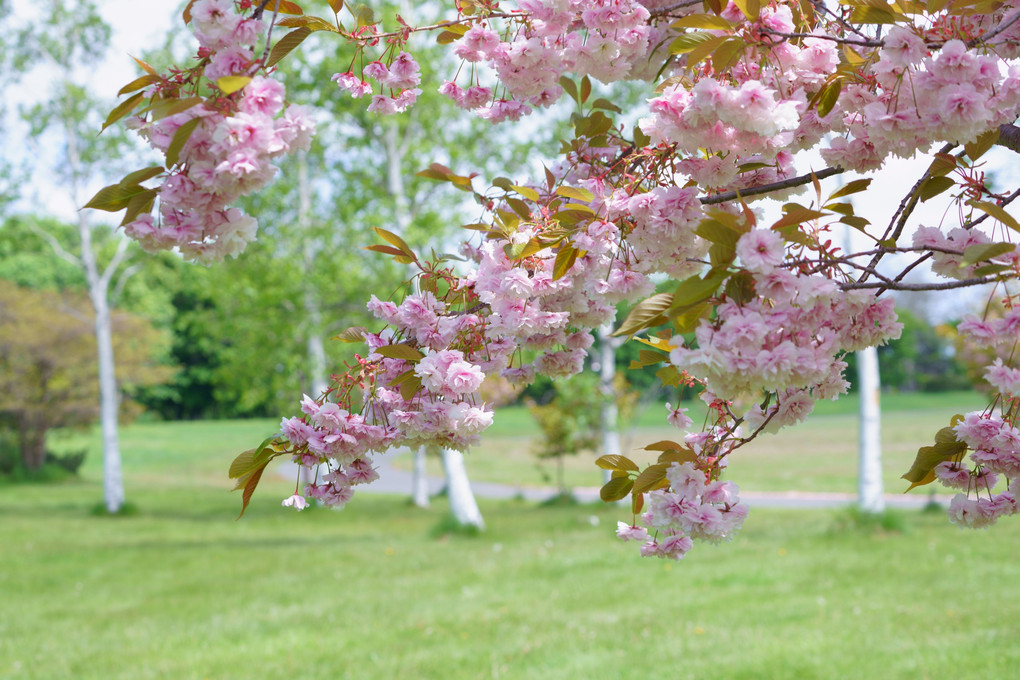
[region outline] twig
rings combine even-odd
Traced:
[[[840,44],[844,44],[865,47],[881,47],[885,45],[884,41],[876,40],[865,38],[858,39],[846,38],[841,38],[824,34],[806,33],[794,32],[796,33],[788,33],[779,31],[762,26],[759,32],[786,38],[816,38],[822,40],[826,40]]]
[[[864,289],[895,290],[906,291],[924,291],[947,290],[969,287],[998,282],[998,278],[994,276],[946,282],[913,284],[898,282],[891,286],[885,283],[875,282],[869,283],[861,282],[840,284],[841,290]]]

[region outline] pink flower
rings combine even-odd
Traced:
[[[299,511],[308,507],[308,502],[304,497],[298,494],[295,494],[283,500],[281,504],[285,507],[293,507]]]
[[[778,233],[768,230],[755,229],[741,236],[736,247],[737,254],[743,266],[751,272],[762,274],[768,273],[781,264],[785,254],[784,244],[782,238]]]

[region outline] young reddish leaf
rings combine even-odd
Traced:
[[[250,502],[252,496],[266,467],[264,466],[254,471],[248,479],[246,484],[245,484],[242,496],[242,509],[237,519],[240,519],[244,514]]]
[[[582,78],[580,90],[580,103],[585,103],[588,99],[591,93],[592,86],[589,78],[587,75]]]
[[[280,14],[303,15],[303,11],[300,6],[293,2],[286,0],[269,0],[266,7],[266,11],[269,12],[275,11]]]
[[[274,45],[270,54],[266,62],[267,67],[275,65],[301,44],[313,31],[307,27],[301,27],[287,34]]]
[[[363,247],[363,249],[395,256],[398,261],[404,263],[409,263],[407,256],[400,250],[391,246],[376,244]],[[408,262],[403,262],[404,260],[408,260]]]
[[[597,109],[605,110],[617,113],[622,113],[622,108],[603,98],[598,98],[591,103],[592,108]]]
[[[644,504],[644,494],[632,494],[632,514],[637,515],[642,511]]]
[[[328,0],[330,6],[334,13],[335,14],[339,14],[343,8],[344,4],[344,0]]]
[[[801,223],[826,216],[828,213],[821,211],[809,209],[795,204],[783,217],[770,227],[774,230],[778,230],[788,226],[801,224]]]
[[[385,229],[378,227],[372,227],[373,231],[383,238],[385,240],[400,250],[405,254],[409,256],[414,256],[413,252],[406,242],[398,235]]]

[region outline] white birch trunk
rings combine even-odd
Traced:
[[[421,508],[428,508],[430,504],[426,464],[427,460],[427,452],[425,446],[421,446],[413,451],[412,486],[412,501],[415,506]]]
[[[447,490],[451,512],[459,526],[472,526],[484,531],[484,522],[471,488],[464,463],[464,457],[461,452],[450,449],[442,449],[442,460],[446,478]]]
[[[859,506],[862,511],[875,514],[884,512],[885,506],[882,478],[880,424],[880,380],[876,347],[870,347],[857,352],[860,407],[859,416],[859,469],[858,484]]]
[[[111,277],[123,262],[127,252],[127,240],[121,240],[113,257],[105,269],[101,273],[91,241],[92,229],[85,212],[80,211],[78,221],[80,252],[76,259],[85,274],[89,295],[94,311],[94,333],[96,338],[100,399],[100,418],[103,452],[103,482],[104,504],[110,514],[118,513],[125,501],[121,456],[119,446],[118,419],[120,397],[116,379],[109,294]],[[69,120],[64,120],[72,196],[78,203],[79,181],[82,175],[82,167],[75,133]]]
[[[614,382],[616,373],[615,358],[615,353],[621,342],[616,338],[611,337],[612,329],[612,324],[605,324],[598,329],[599,352],[598,369],[600,376],[600,388],[603,398],[600,408],[601,434],[602,443],[601,448],[601,455],[621,455],[621,447],[615,389]],[[603,480],[606,484],[611,478],[611,471],[603,470]]]

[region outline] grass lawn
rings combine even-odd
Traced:
[[[948,525],[942,515],[904,515],[904,533],[862,529],[831,513],[755,510],[733,544],[697,547],[681,564],[643,559],[611,537],[619,510],[598,506],[544,508],[513,502],[482,504],[490,529],[482,537],[433,536],[445,508],[417,511],[398,498],[361,496],[343,513],[318,510],[295,514],[278,507],[287,484],[274,480],[257,494],[248,515],[236,523],[237,499],[215,486],[166,484],[147,491],[133,479],[128,492],[140,509],[134,517],[98,518],[88,512],[101,491],[94,481],[48,486],[6,487],[0,495],[0,678],[97,680],[163,678],[652,678],[1007,678],[1020,668],[1020,564],[1015,560],[1020,524],[1007,521],[987,532],[965,532]]]
[[[835,402],[820,402],[807,422],[774,435],[765,435],[734,454],[730,462],[730,477],[744,489],[762,491],[856,492],[857,468],[857,398],[847,397]],[[930,445],[937,430],[947,425],[953,414],[984,408],[983,397],[970,391],[933,394],[893,394],[883,396],[882,430],[884,482],[887,492],[895,493],[907,488],[901,476],[908,470],[920,446]],[[472,479],[536,486],[554,484],[553,462],[537,461],[533,453],[536,426],[525,408],[500,409],[491,430],[466,460]],[[678,440],[680,433],[664,423],[665,409],[661,403],[643,408],[623,435],[623,452],[642,462],[654,462],[654,456],[640,450],[647,444],[664,439]],[[569,487],[602,485],[602,471],[594,466],[595,452],[583,452],[565,459],[565,477]],[[690,404],[692,417],[704,418],[704,409],[699,401]],[[430,474],[442,475],[439,461],[430,461]],[[397,463],[410,470],[410,458]]]
[[[127,496],[139,509],[132,517],[106,518],[90,514],[101,495],[97,455],[92,456],[81,479],[58,485],[0,486],[0,678],[54,680],[293,678],[556,678],[791,678],[977,678],[1013,678],[1020,667],[1020,522],[1007,520],[987,531],[967,532],[949,525],[942,514],[898,514],[896,531],[862,527],[844,513],[755,509],[733,543],[698,547],[680,564],[644,559],[611,536],[621,509],[603,506],[540,507],[519,502],[481,502],[489,530],[479,538],[437,534],[446,512],[441,499],[428,511],[413,509],[401,498],[361,495],[341,514],[317,509],[298,514],[279,507],[289,483],[269,474],[244,519],[235,521],[240,502],[221,475],[225,459],[275,427],[272,421],[141,424],[123,430]],[[822,419],[811,439],[831,444],[843,437]],[[938,418],[917,412],[918,423]]]

